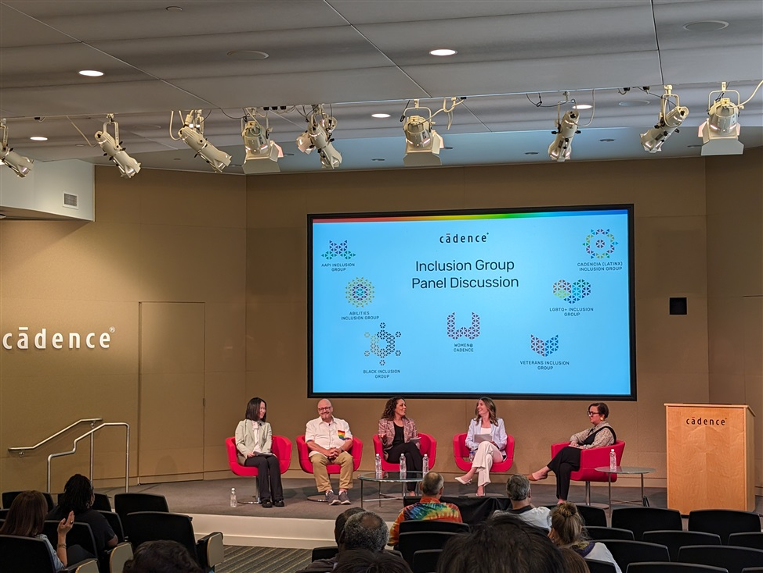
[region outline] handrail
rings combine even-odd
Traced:
[[[75,422],[33,446],[29,447],[11,447],[7,450],[12,453],[18,452],[19,456],[23,456],[25,451],[32,451],[62,434],[81,423],[85,423],[86,422],[91,423],[91,429],[95,422],[103,421],[103,418],[89,418],[85,419],[81,419]]]
[[[93,437],[95,432],[105,427],[116,426],[124,426],[126,429],[126,443],[125,476],[125,492],[129,491],[129,446],[130,434],[129,425],[125,422],[116,422],[112,423],[104,423],[92,429],[74,440],[72,450],[67,452],[62,452],[49,455],[47,459],[47,491],[50,492],[51,484],[51,462],[53,458],[74,454],[79,441],[89,436],[91,439],[91,480],[92,478],[92,469],[93,461],[92,457],[93,445]]]

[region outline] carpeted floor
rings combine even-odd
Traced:
[[[216,573],[292,573],[310,563],[312,550],[257,547],[225,546],[224,562],[216,568]]]

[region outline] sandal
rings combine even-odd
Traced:
[[[455,480],[463,485],[468,485],[472,483],[472,479],[466,480],[461,476],[459,476],[455,478]]]

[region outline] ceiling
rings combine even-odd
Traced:
[[[402,168],[405,144],[400,119],[409,99],[436,110],[446,98],[467,96],[454,111],[450,129],[446,113],[437,114],[435,128],[446,141],[441,160],[445,166],[550,162],[547,151],[565,90],[579,103],[595,104],[593,110],[581,111],[580,132],[573,140],[571,161],[700,156],[697,128],[705,119],[711,93],[727,81],[727,97],[742,102],[750,98],[762,77],[762,0],[260,0],[233,1],[141,0],[78,1],[0,0],[0,116],[7,118],[10,146],[39,162],[75,158],[108,164],[93,138],[110,112],[116,115],[124,148],[146,168],[212,171],[183,143],[169,137],[170,111],[175,110],[173,136],[180,127],[177,110],[204,109],[206,137],[234,157],[225,173],[242,173],[243,152],[240,121],[244,107],[286,106],[287,113],[268,113],[273,139],[283,146],[286,156],[278,162],[282,172],[319,171],[319,157],[298,152],[294,140],[305,128],[303,109],[322,102],[337,119],[334,144],[344,157],[339,170]],[[638,135],[656,123],[664,83],[670,85],[690,112],[679,133],[672,135],[658,155],[644,152]],[[762,145],[762,89],[758,90],[740,115],[741,140],[748,148]],[[434,57],[428,52],[437,47],[457,50],[453,57]],[[104,71],[99,79],[77,75],[81,68]],[[268,53],[267,59],[253,59],[253,50]],[[384,120],[370,117],[379,112],[391,114]],[[37,135],[49,138],[44,143],[28,140]]]

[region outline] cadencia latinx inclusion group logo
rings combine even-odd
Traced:
[[[368,279],[361,277],[356,277],[347,284],[345,293],[347,301],[356,307],[364,307],[370,303],[374,298],[374,286]]]
[[[532,350],[543,357],[548,357],[559,349],[558,334],[545,341],[532,334],[530,335],[530,346]]]
[[[356,254],[349,251],[348,249],[347,240],[336,243],[329,239],[329,250],[323,253],[322,256],[326,259],[331,260],[338,256],[348,260],[352,259]]]
[[[553,288],[554,295],[570,304],[574,304],[583,299],[591,294],[591,284],[583,279],[580,279],[572,283],[566,280],[562,279],[554,283]]]
[[[447,336],[457,341],[461,337],[466,337],[469,339],[476,339],[480,334],[480,316],[472,311],[472,321],[470,327],[464,326],[456,329],[455,320],[455,313],[452,313],[447,316]]]
[[[609,259],[611,254],[614,252],[618,243],[614,235],[607,229],[601,229],[593,230],[586,236],[583,244],[587,253],[591,259]]]

